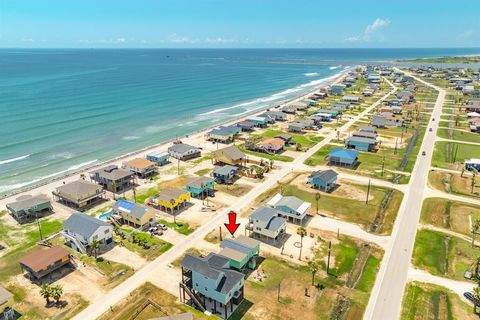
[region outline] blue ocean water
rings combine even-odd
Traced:
[[[275,105],[311,90],[333,75],[359,63],[384,61],[400,58],[428,57],[480,53],[479,49],[257,49],[127,49],[123,50],[107,49],[1,49],[0,54],[0,194],[46,180],[147,146],[190,133],[265,106]]]

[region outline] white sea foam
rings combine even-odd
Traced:
[[[339,68],[343,66],[341,65],[336,65],[338,66],[333,66],[329,67],[330,70],[334,70]]]
[[[69,159],[73,158],[74,154],[74,153],[66,151],[67,152],[62,152],[51,155],[46,158],[50,160],[61,159]]]
[[[137,140],[141,138],[137,136],[136,136],[125,136],[121,139],[128,141]]]
[[[4,160],[0,160],[0,165],[3,164],[5,164],[14,162],[22,160],[27,158],[31,155],[29,154],[27,155],[26,155],[14,158]]]
[[[305,73],[304,75],[308,77],[319,76],[319,73],[315,72],[313,73]]]
[[[24,182],[10,185],[0,186],[0,193],[12,190],[17,189],[45,180],[73,171],[74,171],[92,164],[98,161],[97,159],[94,160],[86,162],[76,165],[74,165],[64,170],[48,175],[30,180],[28,182]]]

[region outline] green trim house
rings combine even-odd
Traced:
[[[196,197],[201,195],[205,195],[205,193],[209,193],[214,187],[216,181],[211,178],[202,176],[194,178],[193,178],[189,180],[185,187],[185,190],[190,192],[192,197]]]
[[[255,269],[256,265],[256,258],[259,254],[260,250],[260,242],[254,239],[241,235],[236,238],[232,239],[224,239],[220,245],[222,249],[219,254],[229,259],[230,263],[230,267],[239,270],[243,270],[248,264],[248,268]]]
[[[6,204],[6,208],[9,210],[13,217],[19,221],[24,221],[30,219],[35,218],[37,214],[47,212],[52,210],[52,206],[50,200],[47,196],[43,194],[37,195],[24,195],[17,198],[15,202],[10,203]]]

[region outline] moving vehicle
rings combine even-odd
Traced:
[[[474,300],[474,296],[472,292],[465,292],[464,295],[465,298],[474,304],[475,298]],[[480,306],[480,301],[477,302],[477,307]]]
[[[433,131],[432,128],[429,128],[429,132],[432,132]]]
[[[426,154],[426,152],[424,151],[422,151],[422,156],[425,156]]]

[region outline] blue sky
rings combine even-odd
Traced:
[[[139,47],[198,48],[209,47],[376,47],[480,47],[480,0],[437,1],[424,0],[410,1],[362,1],[354,0],[332,1],[307,0],[102,0],[0,0],[0,47],[109,47],[120,48]]]

